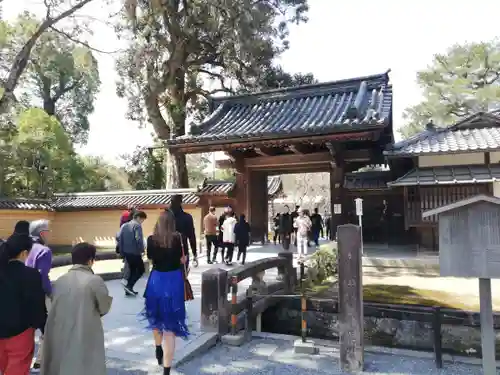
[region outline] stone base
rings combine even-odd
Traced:
[[[244,334],[243,330],[242,332],[239,332],[235,335],[229,334],[222,336],[221,340],[223,344],[226,344],[232,346],[240,346],[246,342],[248,337]]]
[[[315,346],[314,342],[310,340],[306,340],[306,342],[303,342],[302,339],[299,339],[294,342],[294,352],[300,354],[307,354],[314,355],[319,353],[319,347]]]

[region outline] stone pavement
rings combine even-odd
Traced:
[[[237,374],[241,375],[260,374],[264,375],[293,374],[318,375],[344,375],[338,369],[338,351],[332,347],[322,347],[319,356],[298,355],[293,353],[293,339],[256,338],[246,345],[238,348],[219,345],[205,353],[205,349],[214,345],[215,336],[210,333],[204,333],[200,331],[201,285],[201,273],[212,267],[230,268],[221,264],[207,265],[205,258],[200,257],[200,267],[191,269],[190,279],[196,299],[186,304],[190,328],[192,335],[188,341],[178,340],[175,359],[177,366],[172,374],[194,375]],[[126,298],[119,280],[106,282],[114,299],[111,311],[103,320],[105,333],[108,375],[145,375],[162,374],[162,370],[155,364],[152,333],[144,329],[145,324],[138,319],[143,306],[143,298]],[[444,370],[436,371],[433,359],[417,358],[403,355],[366,353],[366,375],[405,375],[409,374],[422,375],[469,375],[482,374],[479,366],[451,363],[446,363]],[[276,255],[282,248],[271,246],[252,246],[247,256],[247,262]],[[121,268],[121,262],[116,260],[98,262],[95,267],[96,273],[107,272],[115,272]],[[147,279],[143,278],[138,282],[137,289],[141,296]],[[55,279],[67,270],[61,268],[53,271],[51,277]],[[274,278],[278,272],[274,270],[266,273],[266,278]],[[246,280],[241,283],[243,288],[250,284],[251,280]]]
[[[147,368],[155,365],[154,350],[154,344],[151,332],[144,329],[145,323],[140,321],[139,314],[143,307],[143,299],[141,298],[146,282],[145,276],[137,284],[136,289],[139,293],[139,297],[135,298],[125,297],[121,281],[115,280],[106,283],[113,298],[113,303],[110,313],[103,318],[107,353],[107,357],[118,362],[125,361],[130,361]],[[208,265],[205,258],[200,257],[200,264],[199,268],[192,268],[189,277],[196,300],[186,303],[190,331],[191,335],[188,340],[177,339],[174,363],[185,361],[199,352],[213,346],[216,341],[216,334],[202,332],[200,327],[201,305],[201,280],[203,271],[213,267],[231,268],[224,265]],[[252,261],[276,255],[280,249],[273,246],[252,246],[247,256],[247,261]],[[118,260],[97,262],[95,271],[99,273],[98,266],[103,269],[103,264],[107,262],[115,267],[121,266]],[[276,269],[266,273],[266,278],[275,278],[277,274]],[[243,289],[251,284],[251,278],[240,283]]]
[[[251,342],[239,347],[231,347],[220,345],[206,353],[198,356],[181,366],[172,370],[172,375],[288,375],[348,375],[339,369],[338,356],[338,349],[332,346],[320,346],[320,355],[312,356],[293,353],[293,340],[269,338],[254,338]],[[443,369],[437,371],[433,359],[417,356],[404,355],[407,351],[396,352],[394,353],[372,352],[365,353],[365,371],[360,374],[367,375],[478,375],[482,374],[480,366],[453,362],[445,362]],[[162,374],[162,370],[157,366],[148,367],[132,362],[109,360],[108,365],[108,375],[145,375]]]

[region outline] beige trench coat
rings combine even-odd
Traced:
[[[46,323],[43,350],[43,361],[41,365],[41,374],[46,375],[106,375],[104,333],[101,318],[110,311],[112,299],[104,282],[101,278],[93,273],[91,267],[76,265],[54,283],[52,305]]]

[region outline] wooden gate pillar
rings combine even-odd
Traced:
[[[344,186],[345,170],[343,163],[335,163],[330,171],[330,181],[331,203],[331,240],[336,239],[337,227],[346,223],[347,211],[346,213],[347,207],[345,203],[346,197]]]
[[[267,242],[268,230],[268,201],[267,178],[267,173],[260,171],[251,171],[249,177],[247,189],[249,198],[247,202],[249,214],[248,216],[248,220],[252,229],[252,241],[256,242],[260,242],[263,244]]]
[[[248,206],[247,207],[248,195],[249,171],[244,166],[244,159],[238,159],[235,161],[236,179],[236,195],[235,199],[236,203],[234,208],[236,215],[245,214],[247,218],[249,217]]]

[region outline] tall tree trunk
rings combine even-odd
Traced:
[[[167,111],[170,116],[170,122],[169,120],[171,134],[174,139],[185,135],[186,117],[185,83],[185,74],[184,69],[179,65],[176,70],[171,83],[167,89],[169,94],[169,103]],[[170,172],[168,176],[169,186],[171,188],[189,188],[189,180],[185,154],[170,153],[169,157],[170,165]]]

